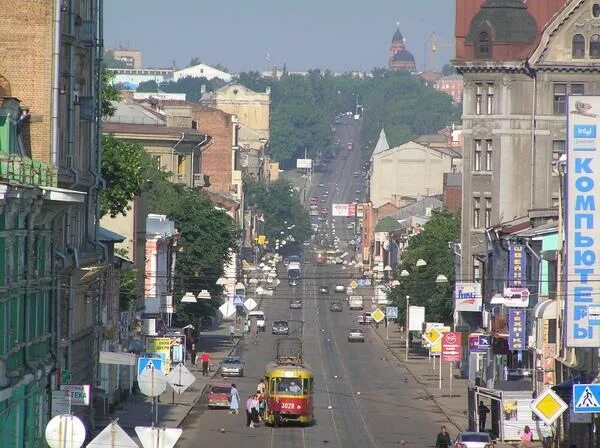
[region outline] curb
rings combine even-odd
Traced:
[[[452,417],[447,414],[444,410],[442,406],[433,395],[431,395],[425,386],[419,380],[414,372],[409,367],[407,362],[395,353],[388,345],[383,338],[379,333],[380,332],[375,331],[375,333],[389,352],[395,357],[394,358],[402,364],[410,375],[421,387],[428,397],[434,402],[436,406],[439,410],[445,417],[455,428],[459,432],[465,431],[462,427],[454,421]]]

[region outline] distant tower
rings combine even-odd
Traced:
[[[416,66],[414,58],[411,52],[405,49],[405,40],[399,29],[399,24],[397,21],[397,28],[393,36],[390,48],[389,67],[390,70],[400,70],[412,72],[416,72]]]

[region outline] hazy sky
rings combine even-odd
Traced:
[[[429,66],[430,52],[426,50],[426,43],[434,31],[442,47],[453,42],[455,0],[105,0],[105,46],[142,49],[144,67],[169,67],[175,59],[177,66],[185,66],[194,55],[207,64],[221,63],[234,72],[250,70],[262,70],[286,63],[289,70],[303,71],[312,68],[328,68],[335,71],[368,70],[374,67],[387,66],[389,46],[398,20],[408,48],[415,57],[418,69]],[[452,57],[453,48],[441,48],[436,58],[438,68]]]

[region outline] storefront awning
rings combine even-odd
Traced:
[[[556,301],[549,299],[540,302],[535,306],[534,310],[534,314],[535,318],[540,319],[548,320],[549,319],[556,319],[557,314],[556,311]]]

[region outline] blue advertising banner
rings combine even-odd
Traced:
[[[508,342],[509,350],[525,350],[526,346],[525,342],[526,332],[526,309],[508,308],[508,329],[509,333]]]
[[[509,245],[509,256],[508,279],[509,287],[525,287],[526,273],[526,256],[525,247],[523,244],[511,243]]]
[[[600,328],[596,325],[597,317],[597,309],[600,304],[600,284],[597,280],[600,269],[600,208],[598,204],[600,200],[599,176],[600,172],[600,144],[597,129],[600,124],[600,96],[582,95],[568,96],[567,111],[567,135],[566,191],[565,212],[566,257],[565,332],[567,347],[584,347],[595,348],[600,347]]]

